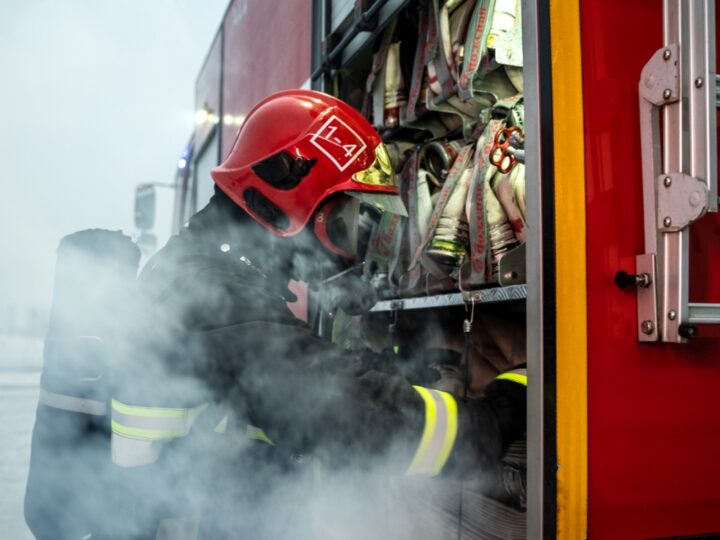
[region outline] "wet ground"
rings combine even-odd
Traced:
[[[2,429],[2,444],[0,444],[0,537],[15,540],[33,540],[32,535],[25,524],[23,516],[23,499],[29,463],[31,437],[39,389],[39,381],[42,364],[42,340],[0,336],[0,425]]]

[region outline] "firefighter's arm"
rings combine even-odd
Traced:
[[[422,435],[414,454],[412,462],[407,471],[408,475],[434,476],[441,473],[450,475],[465,476],[470,471],[488,470],[498,463],[511,443],[524,433],[526,425],[526,376],[523,369],[500,374],[489,386],[483,399],[463,401],[449,393],[417,386],[413,387],[424,401],[424,426]]]
[[[525,368],[514,370],[500,374],[487,388],[483,398],[459,403],[459,422],[460,426],[456,446],[444,472],[452,473],[457,472],[462,473],[476,468],[487,469],[498,463],[511,443],[521,437],[526,429],[526,401],[527,379]]]
[[[432,475],[488,465],[499,459],[510,442],[525,430],[525,388],[523,374],[515,374],[510,378],[501,378],[490,385],[485,398],[464,403],[449,393],[410,384],[403,378],[378,371],[364,358],[353,356],[317,338],[307,329],[267,323],[250,323],[213,331],[208,334],[223,353],[210,355],[227,374],[232,365],[233,379],[245,404],[249,403],[252,423],[261,427],[277,445],[283,445],[298,453],[321,453],[328,459],[359,464],[390,466],[397,472],[422,475]]]

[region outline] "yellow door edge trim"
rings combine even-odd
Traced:
[[[550,15],[553,103],[556,285],[556,355],[557,456],[558,460],[557,485],[557,538],[568,540],[584,539],[587,535],[587,322],[586,269],[586,218],[581,39],[580,28],[580,5],[578,0],[550,0]]]

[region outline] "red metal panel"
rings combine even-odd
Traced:
[[[222,34],[218,32],[213,42],[196,81],[195,96],[195,111],[206,110],[209,114],[207,118],[197,117],[198,124],[195,133],[194,144],[196,151],[200,149],[216,124],[213,120],[213,115],[217,120],[220,113],[220,87]]]
[[[687,345],[639,345],[636,335],[636,303],[634,291],[619,291],[612,282],[618,269],[634,270],[634,256],[643,252],[642,194],[637,86],[642,66],[662,43],[662,4],[655,0],[607,0],[582,3],[581,16],[586,157],[588,314],[589,538],[594,539],[648,538],[720,532],[720,351],[717,328],[700,327],[701,337]],[[712,215],[692,231],[693,258],[702,255],[704,263],[696,263],[691,292],[695,301],[720,298],[720,272],[708,272],[720,264],[720,250],[716,248],[720,226],[718,215]]]
[[[221,156],[226,156],[233,144],[239,123],[253,105],[272,92],[284,89],[301,87],[311,76],[311,46],[312,0],[294,0],[290,2],[278,0],[253,1],[245,0],[235,0],[229,9],[224,22],[225,47],[223,91],[224,111]]]

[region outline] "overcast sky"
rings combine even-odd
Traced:
[[[0,309],[8,305],[48,307],[51,293],[55,249],[61,236],[85,228],[97,227],[132,232],[134,184],[147,181],[172,182],[176,162],[192,130],[194,81],[229,0],[0,0]]]

